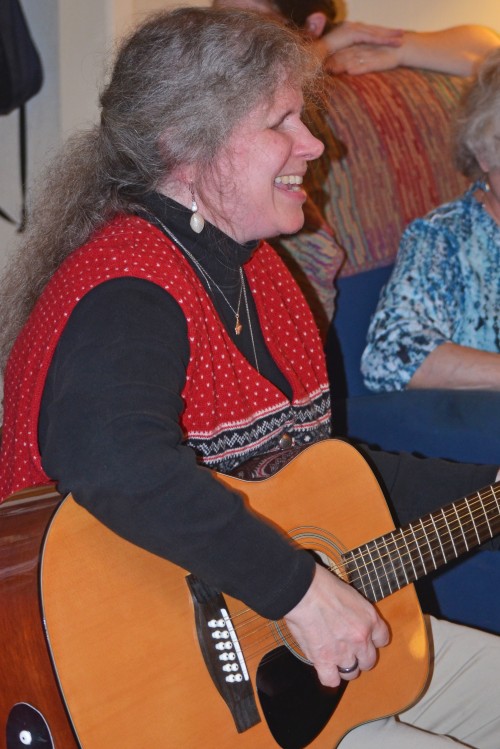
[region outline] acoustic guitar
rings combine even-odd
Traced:
[[[343,441],[325,440],[283,458],[283,454],[258,461],[236,477],[216,474],[218,480],[241,493],[252,507],[370,600],[391,628],[391,644],[380,650],[375,668],[336,689],[323,688],[282,621],[267,621],[237,600],[223,595],[182,569],[118,537],[77,504],[70,495],[60,503],[49,521],[41,543],[38,570],[40,608],[51,667],[39,681],[52,689],[51,680],[57,683],[74,739],[58,742],[51,718],[54,698],[41,707],[43,686],[29,701],[16,696],[16,708],[28,701],[40,713],[45,725],[45,742],[30,746],[93,749],[138,749],[149,747],[184,749],[334,749],[348,731],[360,724],[402,711],[416,701],[425,686],[429,669],[429,650],[425,625],[412,582],[500,532],[500,484],[495,484],[396,530],[381,490],[368,465],[356,449]],[[19,749],[26,744],[16,743],[23,726],[29,731],[29,718],[17,715],[11,723],[9,749]]]

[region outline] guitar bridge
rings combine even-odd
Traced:
[[[228,613],[223,595],[208,586],[192,574],[187,576],[186,580],[190,590],[194,605],[196,627],[199,644],[206,666],[215,686],[229,708],[238,732],[242,733],[261,721],[257,707],[253,690],[244,658],[237,636]]]

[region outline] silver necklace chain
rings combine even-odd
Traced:
[[[239,266],[240,289],[237,308],[236,311],[221,288],[208,273],[195,256],[185,247],[171,230],[167,228],[159,218],[155,216],[154,218],[160,225],[165,233],[185,254],[192,262],[198,270],[204,279],[213,297],[212,285],[218,291],[232,312],[235,316],[235,334],[239,336],[243,329],[243,326],[240,320],[240,312],[242,297],[244,301],[248,322],[250,335],[256,370],[260,374],[259,366],[256,349],[250,313],[243,267]]]

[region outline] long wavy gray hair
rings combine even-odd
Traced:
[[[4,277],[0,290],[0,317],[2,324],[0,347],[0,364],[4,367],[12,345],[49,278],[72,250],[86,242],[93,233],[117,213],[137,211],[142,196],[154,189],[180,165],[192,165],[200,176],[207,173],[235,125],[263,100],[271,100],[284,79],[302,87],[304,91],[313,90],[318,73],[317,62],[295,33],[260,15],[248,12],[202,8],[184,8],[151,17],[133,33],[120,49],[108,84],[100,97],[101,115],[98,125],[71,138],[40,180],[25,239]]]
[[[455,136],[455,161],[459,169],[469,178],[474,179],[482,176],[483,172],[478,160],[486,160],[490,169],[500,167],[500,49],[496,49],[487,56],[479,68],[475,77],[463,95],[457,120]]]

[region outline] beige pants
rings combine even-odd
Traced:
[[[476,749],[500,749],[500,637],[495,636],[440,620],[430,619],[434,654],[432,677],[426,692],[416,705],[394,718],[383,719],[354,729],[340,742],[339,749],[443,749],[461,746],[472,747]]]

